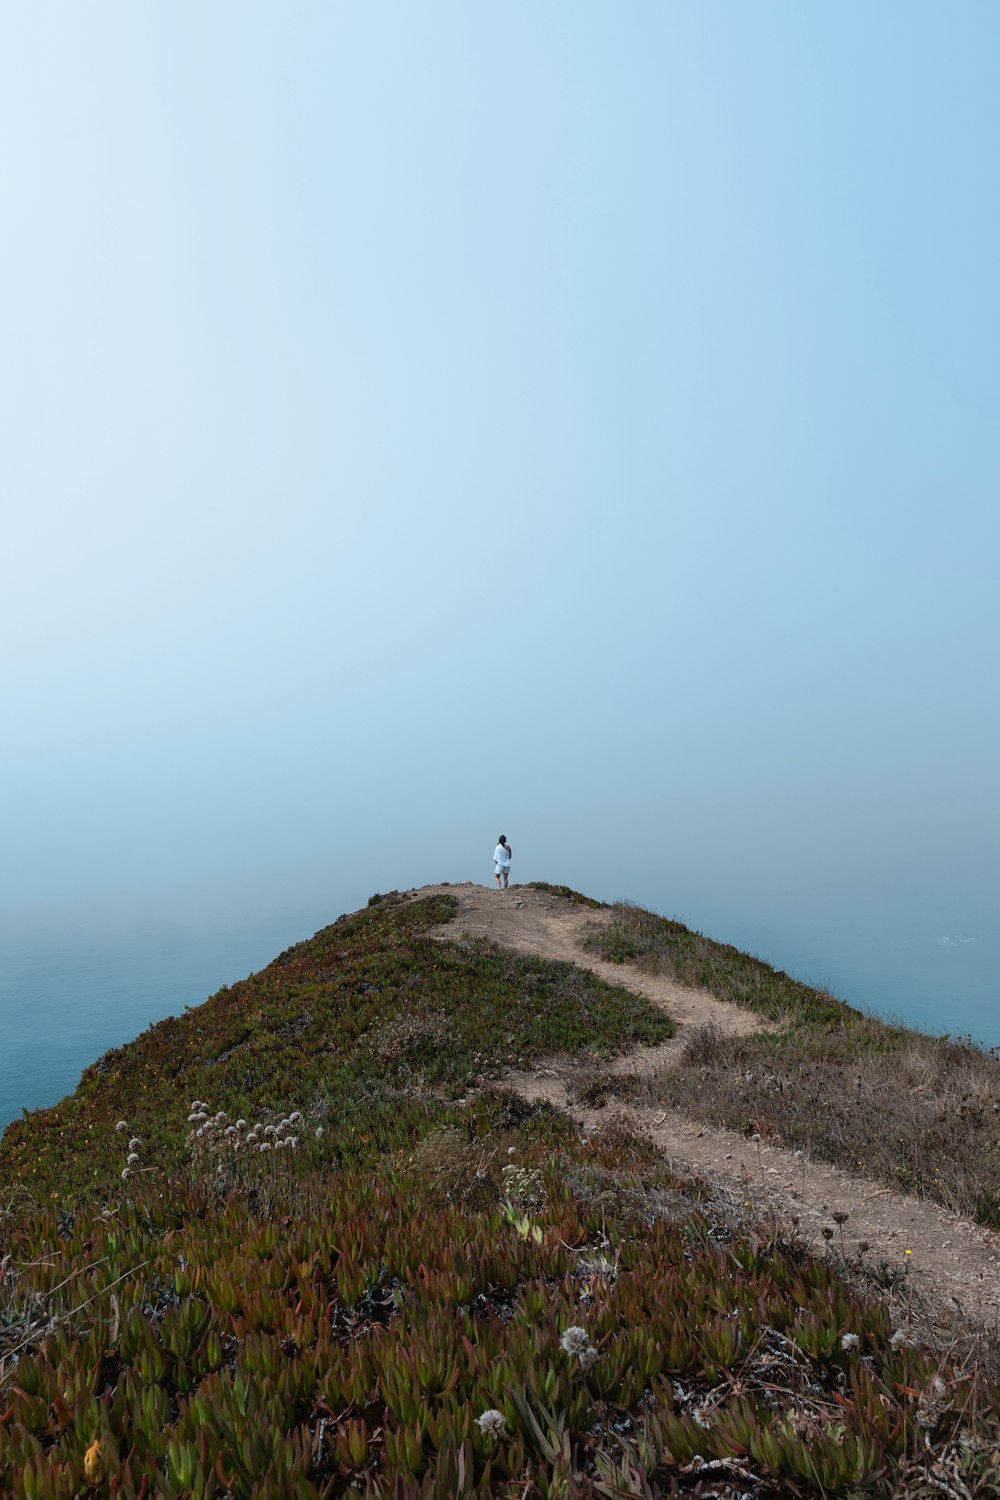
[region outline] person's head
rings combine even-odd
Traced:
[[[501,834],[498,839],[498,843],[501,845],[506,845],[506,835]]]

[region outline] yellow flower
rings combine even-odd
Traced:
[[[104,1464],[99,1440],[95,1438],[93,1442],[86,1451],[84,1459],[84,1476],[88,1484],[95,1485],[100,1482],[104,1474]]]
[[[904,1253],[906,1254],[904,1255],[909,1255],[913,1254],[911,1249],[906,1249]]]

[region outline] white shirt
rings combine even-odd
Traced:
[[[494,852],[495,867],[498,869],[505,869],[510,867],[511,859],[510,853],[504,845],[498,844]]]

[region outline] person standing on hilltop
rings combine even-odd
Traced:
[[[512,852],[505,835],[501,834],[494,852],[495,876],[498,889],[504,890],[508,888]]]

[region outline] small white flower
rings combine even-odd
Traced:
[[[130,1165],[135,1163],[140,1160],[139,1154],[135,1152],[130,1152],[127,1157],[127,1163]]]
[[[195,1134],[195,1138],[198,1139],[203,1138],[205,1133],[205,1127],[199,1127]]]
[[[858,1335],[853,1333],[848,1332],[843,1335],[840,1342],[842,1350],[849,1351],[860,1347],[860,1339]]]
[[[302,1120],[302,1115],[300,1111],[296,1110],[289,1117],[289,1123],[296,1123]]]
[[[127,1180],[130,1175],[130,1170],[127,1166],[121,1170],[121,1176],[122,1180]]]
[[[131,1151],[137,1150],[142,1144],[141,1138],[134,1137],[129,1140],[128,1149]]]
[[[287,1138],[285,1144],[293,1149],[297,1147],[298,1141],[298,1136],[292,1136]]]
[[[226,1128],[224,1133],[226,1137],[230,1137],[234,1136],[237,1132],[235,1126],[230,1125]]]
[[[261,1153],[269,1151],[272,1149],[269,1142],[263,1142],[259,1144],[258,1149]]]
[[[507,1436],[506,1420],[504,1415],[501,1411],[492,1408],[484,1411],[476,1420],[483,1436],[496,1440],[500,1440]]]
[[[123,1132],[127,1130],[128,1126],[126,1120],[119,1120],[114,1127],[117,1132]]]
[[[236,1124],[236,1129],[241,1130],[246,1128],[247,1122],[243,1119],[237,1119]]]
[[[507,1155],[516,1155],[516,1147],[510,1146],[507,1150]]]
[[[902,1328],[897,1328],[891,1335],[889,1341],[892,1348],[897,1349],[908,1346],[909,1338],[906,1330]]]
[[[564,1352],[576,1357],[583,1355],[591,1346],[588,1334],[584,1328],[577,1326],[571,1326],[564,1331],[560,1339],[560,1345]]]
[[[222,1110],[219,1110],[214,1117],[217,1122],[221,1122],[227,1118],[226,1112]]]
[[[316,1138],[319,1139],[323,1137],[324,1131],[324,1127],[320,1125],[316,1127],[315,1134]]]
[[[194,1123],[204,1117],[197,1112],[191,1112],[188,1116],[188,1123]]]
[[[274,1135],[277,1133],[277,1127],[272,1124],[269,1124],[263,1127],[265,1134]]]

